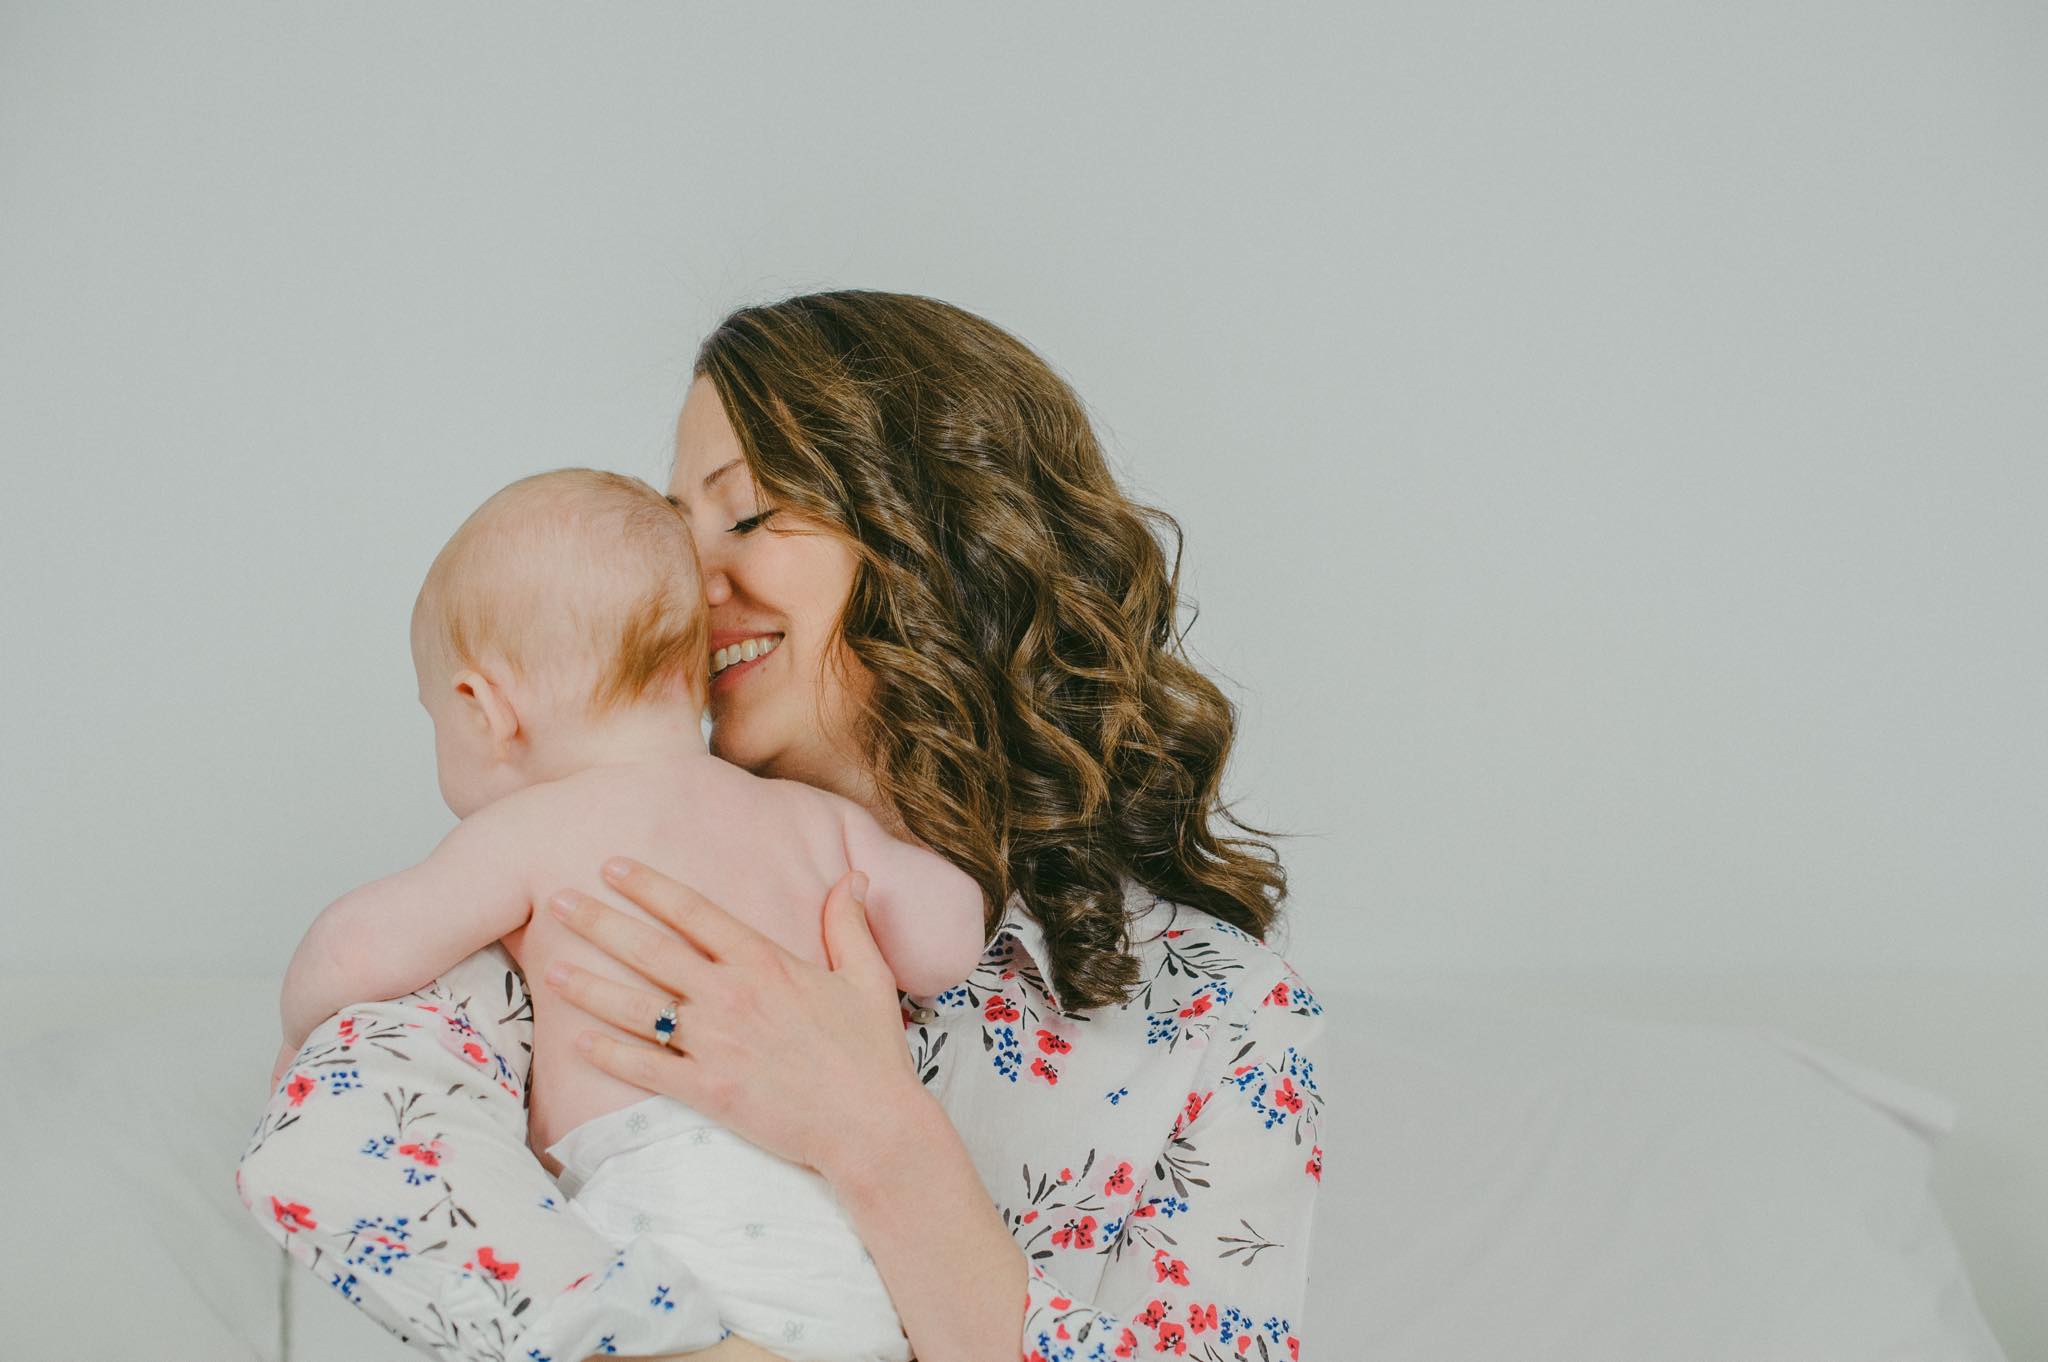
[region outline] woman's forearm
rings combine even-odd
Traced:
[[[913,1079],[893,1102],[876,1102],[869,1111],[877,1124],[866,1140],[848,1143],[846,1167],[825,1172],[892,1298],[914,1354],[922,1362],[1014,1362],[1019,1355],[1029,1273],[1027,1260],[1005,1226],[958,1133],[938,1102]]]
[[[706,1349],[686,1354],[665,1355],[657,1358],[638,1359],[638,1362],[784,1362],[781,1357],[735,1334]],[[594,1355],[585,1362],[604,1362],[609,1355]]]

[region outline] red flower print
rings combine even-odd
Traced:
[[[1016,1022],[1021,1014],[1008,1000],[999,995],[990,997],[984,1008],[984,1018],[991,1022]]]
[[[1291,991],[1285,980],[1275,984],[1272,990],[1263,1001],[1265,1005],[1286,1006],[1291,1000]]]
[[[516,1278],[520,1265],[516,1262],[508,1262],[498,1259],[493,1249],[487,1245],[478,1249],[475,1263],[466,1263],[464,1267],[473,1269],[480,1266],[497,1280],[508,1281]]]
[[[1194,998],[1187,1007],[1182,1008],[1178,1015],[1184,1018],[1198,1017],[1204,1015],[1211,1009],[1213,1002],[1212,994],[1204,993]]]
[[[1030,1070],[1033,1075],[1041,1079],[1050,1085],[1056,1085],[1059,1079],[1058,1069],[1042,1056],[1033,1059]]]
[[[356,1038],[355,1034],[356,1020],[353,1016],[341,1018],[337,1028],[338,1035],[344,1049],[350,1047]]]
[[[1119,1196],[1130,1194],[1134,1188],[1134,1181],[1131,1176],[1131,1166],[1126,1160],[1119,1163],[1116,1169],[1103,1184],[1104,1195]]]
[[[1093,1216],[1084,1215],[1077,1220],[1072,1220],[1052,1234],[1052,1241],[1058,1248],[1089,1249],[1094,1247],[1094,1235],[1097,1223]]]
[[[274,1218],[290,1233],[303,1229],[317,1228],[317,1222],[311,1218],[308,1206],[297,1203],[284,1203],[274,1196],[271,1198]]]
[[[1186,1343],[1185,1332],[1179,1324],[1167,1322],[1161,1325],[1158,1334],[1158,1342],[1154,1351],[1164,1352],[1170,1350],[1178,1356],[1186,1353]]]
[[[1190,1092],[1187,1097],[1181,1121],[1183,1125],[1196,1119],[1200,1114],[1208,1099],[1213,1093],[1199,1093]]]
[[[1322,1169],[1322,1151],[1319,1145],[1313,1147],[1311,1156],[1305,1166],[1305,1170],[1319,1183]]]
[[[1072,1049],[1071,1043],[1065,1039],[1054,1034],[1049,1029],[1039,1028],[1036,1033],[1040,1050],[1047,1054],[1064,1054]]]
[[[1252,1339],[1250,1334],[1241,1333],[1237,1340],[1237,1350],[1241,1357],[1247,1352],[1251,1344]]]
[[[1072,1181],[1073,1175],[1070,1168],[1062,1168],[1059,1180],[1062,1184]]]
[[[1156,1215],[1156,1206],[1149,1202],[1145,1205],[1132,1209],[1131,1218],[1147,1218]]]
[[[1293,1086],[1291,1074],[1283,1079],[1279,1088],[1275,1091],[1273,1100],[1277,1106],[1290,1112],[1299,1112],[1303,1105],[1302,1098]]]
[[[1298,1362],[1299,1356],[1299,1342],[1295,1336],[1287,1335],[1286,1342],[1291,1362]]]
[[[1137,1339],[1131,1329],[1126,1327],[1121,1330],[1119,1339],[1113,1351],[1116,1358],[1129,1359],[1135,1355]]]
[[[1150,1301],[1145,1310],[1136,1317],[1136,1322],[1147,1327],[1156,1328],[1166,1319],[1167,1305],[1163,1300],[1154,1299]]]
[[[294,1074],[287,1087],[287,1094],[293,1107],[301,1106],[303,1102],[315,1089],[315,1082],[303,1074]]]
[[[441,1163],[444,1153],[439,1139],[423,1143],[409,1143],[398,1146],[397,1152],[410,1158],[427,1167],[437,1167]]]
[[[1170,939],[1176,938],[1183,934],[1185,929],[1169,929],[1162,934],[1167,938]]]
[[[1170,1281],[1177,1285],[1186,1285],[1190,1283],[1185,1262],[1176,1258],[1171,1258],[1164,1249],[1157,1249],[1154,1255],[1154,1267],[1159,1281]]]
[[[1038,1210],[1034,1209],[1025,1213],[1021,1218],[1021,1223],[1031,1223],[1037,1218],[1039,1214]]]
[[[1055,1296],[1050,1303],[1053,1309],[1063,1310],[1069,1308],[1072,1303],[1071,1299],[1060,1296]]]
[[[1189,1319],[1188,1326],[1191,1331],[1198,1334],[1205,1331],[1219,1328],[1217,1306],[1213,1302],[1205,1306],[1191,1303],[1189,1309]]]

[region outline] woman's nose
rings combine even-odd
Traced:
[[[730,599],[732,592],[730,580],[722,570],[713,569],[706,571],[704,579],[704,592],[707,603],[716,606]]]

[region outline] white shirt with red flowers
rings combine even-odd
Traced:
[[[1126,881],[1130,949],[1140,960],[1139,983],[1129,1002],[1069,1014],[1052,994],[1044,932],[1013,898],[973,975],[904,1016],[918,1074],[948,1111],[1031,1268],[1021,1351],[1026,1362],[1092,1362],[1165,1356],[1211,1362],[1298,1362],[1312,1214],[1323,1159],[1323,1095],[1315,1072],[1325,1024],[1322,1007],[1292,965],[1261,941],[1196,909],[1169,903]]]

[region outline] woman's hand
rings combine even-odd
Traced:
[[[649,979],[652,990],[616,982],[559,962],[544,981],[569,1002],[650,1043],[586,1033],[576,1043],[596,1067],[637,1086],[676,1098],[763,1148],[838,1181],[905,1127],[905,1109],[933,1101],[919,1083],[906,1042],[895,980],[872,937],[865,915],[866,876],[854,871],[835,884],[823,906],[823,933],[829,968],[803,961],[692,889],[634,861],[616,858],[602,868],[606,882],[674,932],[637,920],[573,889],[556,894],[549,908],[572,930]],[[678,1002],[675,1035],[667,1047],[654,1044],[656,1019],[672,997]]]

